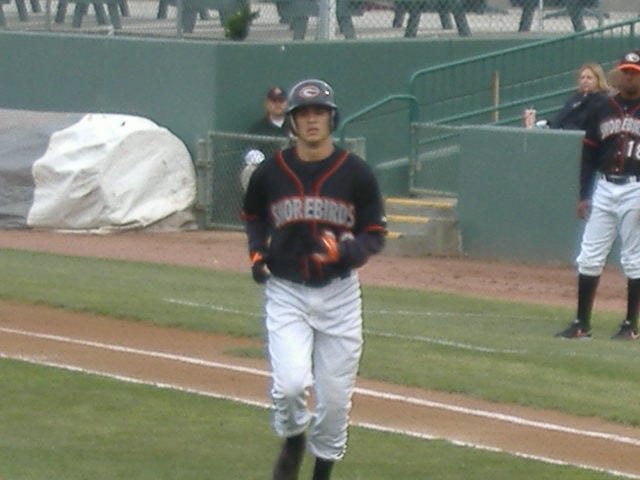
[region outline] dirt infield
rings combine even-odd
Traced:
[[[267,405],[268,379],[267,367],[262,360],[238,359],[224,354],[230,347],[252,345],[252,341],[209,334],[152,326],[48,308],[5,302],[0,304],[0,355],[42,363],[67,366],[154,383],[170,384],[195,391]],[[469,399],[461,396],[401,387],[360,379],[352,419],[357,423],[429,437],[443,438],[485,448],[493,448],[551,461],[564,462],[596,469],[622,473],[629,478],[640,478],[640,430],[593,419]],[[372,260],[360,273],[362,283],[400,286],[568,306],[575,303],[575,273],[570,266],[548,267],[441,258],[411,259],[381,255]],[[131,233],[111,235],[65,234],[24,230],[0,232],[0,248],[24,249],[83,256],[103,257],[198,266],[218,270],[247,271],[247,256],[243,235],[236,232]],[[621,274],[614,269],[604,273],[597,308],[624,311],[626,286]]]

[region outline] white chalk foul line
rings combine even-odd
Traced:
[[[376,309],[365,308],[364,314],[405,316],[440,317],[471,318],[475,317],[484,318],[502,318],[526,320],[534,320],[538,317],[528,316],[505,315],[485,313],[469,312],[430,311],[426,310],[413,311],[409,310],[398,310]],[[208,303],[205,303],[182,299],[167,297],[161,299],[165,302],[180,305],[223,312],[250,316],[255,317],[261,317],[263,313],[250,312],[222,306]]]
[[[16,329],[0,327],[0,332],[15,334],[72,344],[119,352],[175,361],[207,367],[222,369],[255,375],[269,377],[269,373],[262,370],[210,361],[186,356],[134,348],[117,345],[91,341],[55,335],[25,331]]]
[[[516,416],[485,410],[475,409],[423,399],[364,388],[356,387],[355,392],[361,395],[420,406],[491,419],[545,430],[549,430],[602,439],[636,446],[640,446],[640,440],[634,438],[594,431],[577,429],[551,423],[535,421]],[[201,359],[192,357],[105,343],[72,338],[64,336],[33,332],[24,330],[0,327],[1,332],[9,333],[107,350],[187,363],[202,366],[244,373],[264,377],[270,377],[270,373],[263,370]]]
[[[210,310],[242,315],[245,316],[258,317],[262,317],[261,313],[250,312],[222,306],[218,305],[190,301],[181,299],[169,298],[163,298],[162,300],[168,303],[192,307],[197,308],[202,308]]]
[[[569,462],[512,450],[506,451],[499,448],[482,445],[474,444],[467,442],[450,439],[441,439],[435,436],[401,429],[395,429],[365,422],[361,422],[356,425],[367,429],[419,438],[427,440],[443,440],[453,445],[484,451],[499,453],[506,453],[521,458],[557,465],[571,466],[581,468],[587,470],[600,472],[623,478],[636,479],[640,479],[639,475],[587,465]]]
[[[511,354],[523,354],[528,352],[526,350],[506,349],[497,349],[490,347],[486,347],[447,340],[417,335],[407,335],[376,331],[368,329],[364,329],[364,333],[373,336],[418,342],[451,347],[458,349],[488,353]]]
[[[183,387],[178,385],[159,382],[145,381],[127,376],[112,374],[96,370],[86,369],[71,365],[60,363],[47,362],[37,359],[24,356],[13,357],[0,353],[0,358],[17,360],[32,364],[44,366],[99,376],[129,383],[152,386],[156,388],[167,389],[228,401],[260,408],[269,409],[273,408],[270,403],[250,400],[244,398],[226,395],[213,392]],[[600,468],[594,466],[567,462],[541,456],[532,455],[524,452],[508,451],[498,448],[434,436],[419,432],[408,430],[392,428],[369,422],[353,422],[352,425],[362,428],[380,432],[398,434],[426,440],[441,440],[456,446],[498,453],[505,453],[518,457],[551,464],[571,466],[592,471],[597,471],[634,480],[640,480],[640,476],[634,474]]]
[[[84,373],[112,379],[129,383],[152,386],[163,389],[167,389],[200,395],[212,398],[231,401],[238,403],[257,407],[271,409],[271,403],[251,400],[244,397],[239,397],[222,394],[215,392],[190,388],[168,383],[143,380],[133,377],[122,375],[109,373],[102,371],[83,368],[72,365],[59,362],[45,361],[40,358],[26,356],[22,355],[12,356],[0,352],[0,359],[9,359],[16,360],[32,364],[60,369],[68,371]]]
[[[405,335],[393,333],[376,331],[365,329],[364,333],[374,336],[399,339],[445,346],[464,350],[475,351],[484,353],[517,354],[526,353],[526,350],[498,349],[434,338],[414,335]],[[236,314],[254,317],[261,317],[262,315],[251,312],[247,312],[218,305],[202,303],[179,299],[171,298],[163,298],[164,302],[197,308],[208,309],[214,311]],[[420,312],[420,315],[444,315],[444,313],[428,312]],[[393,312],[396,314],[413,315],[417,315],[417,312]]]
[[[355,392],[360,395],[439,409],[547,430],[557,431],[577,435],[604,439],[614,442],[640,446],[640,440],[634,438],[594,431],[578,429],[550,423],[534,421],[520,417],[484,410],[469,408],[364,388],[356,387]],[[267,371],[205,360],[186,356],[122,346],[24,330],[0,327],[0,332],[31,337],[107,350],[152,357],[250,374],[265,377],[271,376]],[[136,378],[87,369],[67,364],[48,361],[26,356],[10,356],[0,352],[0,358],[11,358],[35,364],[92,374],[127,382],[154,386],[160,388],[172,389],[264,408],[270,408],[270,404],[203,390],[191,389],[172,384],[140,380]],[[630,473],[604,469],[590,465],[560,461],[555,459],[500,449],[483,445],[442,438],[452,444],[483,450],[508,453],[517,456],[555,464],[569,465],[585,469],[603,472],[621,477],[640,480],[640,476]],[[435,439],[439,438],[415,431],[394,429],[386,426],[365,422],[354,422],[354,425],[383,432],[391,432],[424,439]]]
[[[640,440],[630,437],[594,431],[573,428],[551,423],[531,420],[516,416],[503,414],[491,411],[476,409],[411,397],[357,387],[356,392],[366,396],[421,406],[449,411],[462,414],[491,419],[524,426],[594,438],[603,439],[619,443],[629,444],[635,446],[640,446]]]

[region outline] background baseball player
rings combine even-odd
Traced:
[[[587,123],[581,160],[579,217],[587,220],[577,261],[578,269],[578,302],[576,319],[557,335],[566,338],[591,338],[591,313],[600,276],[615,239],[619,235],[621,248],[620,257],[622,269],[628,280],[627,314],[618,331],[612,338],[635,340],[638,336],[638,308],[640,297],[640,51],[636,50],[625,55],[617,67],[619,71],[618,94],[605,99],[594,109]]]
[[[296,136],[295,146],[281,151],[260,164],[251,177],[244,201],[242,215],[245,221],[253,276],[256,282],[265,284],[266,327],[272,376],[271,394],[274,405],[274,429],[285,440],[273,471],[273,480],[296,480],[306,447],[315,458],[313,480],[329,480],[334,463],[343,457],[346,447],[348,419],[362,348],[362,315],[360,284],[355,269],[365,264],[369,256],[382,251],[386,230],[383,204],[376,179],[367,164],[360,158],[334,145],[331,134],[338,121],[338,112],[332,88],[323,80],[310,79],[299,82],[290,90],[288,111],[291,127]],[[311,387],[315,395],[315,414],[309,411],[307,400]]]

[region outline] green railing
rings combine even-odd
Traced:
[[[417,195],[458,195],[456,171],[459,151],[458,136],[443,129],[445,125],[479,125],[488,124],[508,126],[521,125],[523,109],[536,108],[538,118],[549,118],[560,109],[567,97],[576,87],[576,72],[581,63],[599,62],[606,71],[613,68],[623,53],[638,46],[637,25],[640,21],[640,16],[636,19],[562,37],[535,42],[416,71],[409,80],[409,96],[415,99],[418,121],[412,125],[410,147],[406,156],[409,170],[409,193]]]
[[[404,94],[392,94],[373,104],[360,110],[340,121],[340,123],[336,132],[336,136],[340,144],[344,144],[345,135],[347,126],[364,117],[373,114],[389,104],[399,102],[407,105],[408,118],[408,122],[412,123],[418,120],[418,105],[416,99],[412,95]]]
[[[550,114],[560,108],[569,92],[576,88],[575,74],[580,65],[587,62],[598,62],[607,70],[613,66],[625,51],[638,47],[637,25],[640,21],[640,16],[636,19],[553,39],[543,40],[416,71],[410,78],[409,94],[415,98],[418,105],[420,121],[443,124],[520,124],[523,109],[532,107],[541,112]]]

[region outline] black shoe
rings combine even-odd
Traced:
[[[590,339],[592,335],[591,334],[591,330],[589,326],[584,324],[580,320],[576,319],[565,329],[554,336],[569,339]]]
[[[273,480],[297,480],[299,473],[305,448],[305,435],[301,434],[296,436],[287,438],[284,443],[275,465],[273,472]]]
[[[624,320],[621,324],[618,332],[617,332],[610,338],[616,340],[634,340],[638,339],[638,328],[633,326],[629,320]]]

